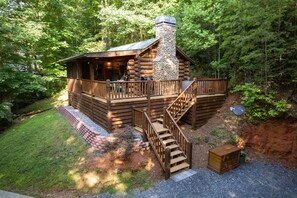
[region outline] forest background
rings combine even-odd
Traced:
[[[0,125],[4,126],[12,120],[14,113],[20,108],[40,99],[51,96],[66,86],[66,75],[65,68],[57,63],[58,60],[85,52],[102,51],[115,46],[147,39],[154,37],[154,22],[156,17],[160,15],[174,16],[177,21],[177,45],[196,62],[192,69],[192,75],[196,77],[206,76],[211,77],[228,78],[230,88],[241,83],[251,82],[265,90],[290,86],[296,91],[297,73],[297,3],[293,0],[165,0],[49,0],[0,0]]]

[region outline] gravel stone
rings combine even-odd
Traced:
[[[163,180],[151,188],[145,191],[133,190],[126,193],[119,193],[115,194],[105,193],[93,196],[84,196],[84,198],[100,198],[123,197],[152,198],[174,198],[172,197],[181,198],[187,197],[188,198],[219,198],[242,197],[253,198],[258,197],[293,198],[297,198],[297,170],[288,169],[278,165],[265,163],[264,161],[258,160],[253,160],[252,162],[244,164],[237,168],[221,175],[217,174],[209,169],[195,169],[196,174],[179,182],[175,182],[171,179],[167,180]]]

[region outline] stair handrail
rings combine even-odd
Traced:
[[[196,79],[194,79],[191,83],[191,84],[187,86],[185,90],[181,92],[175,100],[171,103],[167,109],[173,117],[177,117],[176,116],[178,112],[179,111],[174,111],[174,108],[173,110],[175,103],[176,103],[181,100],[183,96],[187,96],[187,92],[190,92],[191,97],[187,100],[187,102],[191,100],[193,100],[193,105],[196,101],[196,94],[198,85]],[[186,103],[184,101],[183,105],[185,106]],[[176,120],[177,122],[180,118]],[[180,108],[182,108],[181,106]]]
[[[164,125],[168,128],[170,132],[173,136],[179,145],[182,151],[183,151],[187,158],[187,162],[190,166],[191,169],[192,159],[192,144],[187,138],[182,131],[168,110],[169,109],[165,109],[164,120]]]
[[[156,155],[159,162],[160,162],[161,166],[165,172],[165,179],[168,179],[170,176],[170,149],[168,148],[166,148],[166,146],[162,141],[160,137],[152,123],[146,111],[143,112],[144,116],[143,125],[143,129],[146,134],[152,148]]]
[[[187,157],[187,161],[191,168],[192,156],[192,144],[186,137],[178,125],[176,120],[173,118],[177,115],[173,114],[172,116],[172,113],[176,113],[177,111],[174,112],[172,109],[174,105],[174,103],[178,102],[183,96],[187,94],[188,91],[191,96],[190,99],[186,101],[189,102],[191,99],[194,104],[196,101],[196,94],[198,85],[196,79],[194,79],[186,88],[174,101],[166,110],[165,108],[164,117],[164,127],[168,128],[171,133],[179,145],[181,149]],[[181,105],[185,106],[185,102]],[[181,106],[178,108],[182,108]]]

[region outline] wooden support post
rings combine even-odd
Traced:
[[[194,104],[191,108],[192,112],[191,111],[192,114],[191,116],[192,118],[191,122],[192,128],[193,129],[197,128],[196,127],[196,122],[197,118],[196,120],[197,108],[197,99]]]
[[[190,166],[189,168],[193,167],[192,166],[192,143],[190,142],[188,143],[187,144],[187,161]]]
[[[163,127],[166,128],[166,123],[167,119],[166,121],[167,117],[167,112],[166,111],[167,107],[165,106],[163,109]]]
[[[148,80],[147,83],[147,87],[146,85],[147,90],[147,94],[148,108],[147,106],[148,110],[148,114],[150,118],[151,116],[151,80]]]
[[[179,91],[178,96],[183,90],[182,89],[182,85],[183,81],[181,78],[179,81]]]
[[[170,154],[171,152],[169,148],[166,148],[165,151],[165,178],[166,180],[170,178]]]
[[[107,126],[108,132],[111,132],[112,131],[112,127],[111,112],[111,106],[110,91],[110,81],[108,78],[106,81],[106,88],[107,94],[106,92],[107,108]]]
[[[147,108],[144,108],[142,114],[142,126],[143,130],[145,133],[146,135],[148,128],[146,121],[145,115],[144,112],[147,112]]]
[[[135,106],[132,106],[132,127],[135,127]]]

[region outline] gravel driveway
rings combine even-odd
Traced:
[[[106,193],[94,196],[86,196],[83,198],[99,198],[122,197],[158,198],[160,197],[169,198],[173,197],[188,198],[215,198],[234,197],[239,198],[244,197],[259,198],[257,197],[270,198],[297,198],[297,171],[289,169],[273,164],[268,164],[263,161],[258,160],[254,160],[251,162],[243,165],[231,171],[221,175],[219,175],[207,169],[196,169],[197,174],[178,182],[171,180],[164,180],[157,184],[153,187],[145,191],[134,190],[127,193],[122,193],[112,194]]]

